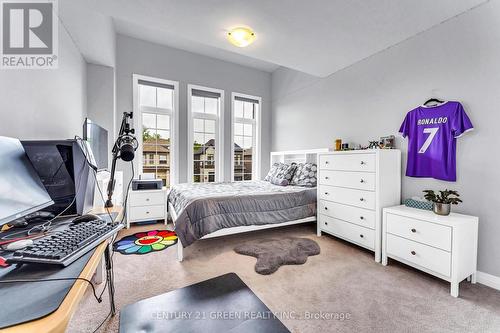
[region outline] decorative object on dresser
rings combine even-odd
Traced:
[[[380,148],[379,141],[375,141],[377,140],[373,141],[369,141],[369,144],[368,149],[378,149]]]
[[[395,136],[393,135],[388,135],[390,136],[381,137],[380,140],[380,148],[385,149],[394,149],[395,147]]]
[[[158,190],[145,190],[129,191],[129,196],[127,202],[127,206],[126,210],[127,214],[127,228],[130,228],[130,224],[136,222],[140,222],[154,220],[164,220],[167,224],[167,206],[166,202],[167,194],[167,190],[165,187]]]
[[[381,258],[382,216],[382,208],[399,204],[401,199],[401,152],[395,149],[379,150],[367,150],[321,153],[319,157],[318,196],[318,217],[317,232],[319,237],[322,231],[371,250],[375,252],[375,261],[380,262]]]
[[[389,257],[447,281],[451,283],[451,296],[458,297],[459,291],[459,283],[466,278],[472,282],[476,283],[477,248],[478,234],[478,217],[453,213],[448,216],[439,216],[430,211],[410,208],[403,205],[383,209],[383,248],[382,264],[386,266]]]
[[[422,192],[426,193],[424,197],[429,201],[433,202],[433,210],[435,214],[442,215],[449,215],[451,211],[451,204],[458,205],[462,200],[458,198],[460,196],[457,191],[451,190],[446,190],[444,191],[439,191],[439,194],[435,194],[434,190],[425,190]]]
[[[404,205],[408,207],[426,210],[432,211],[433,210],[433,206],[432,202],[430,202],[422,198],[416,197],[412,197],[414,198],[405,199],[403,202]]]

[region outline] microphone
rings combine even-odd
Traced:
[[[108,198],[105,203],[105,208],[113,207],[112,197],[114,189],[115,183],[114,177],[115,173],[116,163],[119,158],[126,162],[129,162],[133,160],[135,156],[135,151],[138,147],[138,142],[134,135],[135,131],[134,130],[129,123],[128,120],[133,118],[133,112],[124,112],[122,122],[119,133],[118,137],[113,147],[112,152],[113,156],[110,177],[107,190]]]
[[[120,153],[120,157],[123,161],[128,162],[133,160],[135,156],[135,151],[137,148],[138,144],[136,138],[130,135],[123,135],[119,140],[118,145]]]

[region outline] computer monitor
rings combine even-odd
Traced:
[[[96,165],[99,170],[104,170],[108,168],[108,131],[93,121],[88,118],[86,118],[84,122],[83,129],[83,139],[87,141],[90,147]]]
[[[54,203],[47,191],[45,189],[38,175],[26,155],[20,141],[15,138],[0,137],[0,225],[2,225],[47,207]]]
[[[95,178],[92,174],[95,170],[91,163],[87,158],[87,153],[88,147],[82,146],[85,142],[71,139],[72,140],[53,140],[31,141],[21,141],[27,156],[41,180],[45,188],[54,202],[54,205],[44,210],[46,211],[63,215],[82,215],[93,209],[93,202],[95,182]]]

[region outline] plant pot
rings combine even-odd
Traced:
[[[446,216],[450,214],[451,210],[451,204],[441,203],[433,203],[433,210],[435,214]]]

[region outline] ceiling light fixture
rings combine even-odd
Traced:
[[[251,44],[256,39],[256,35],[255,34],[250,28],[242,27],[238,27],[231,30],[227,33],[227,39],[234,45],[238,47],[245,47]]]

